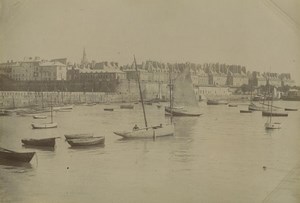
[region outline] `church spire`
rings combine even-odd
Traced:
[[[83,50],[83,54],[81,62],[82,65],[84,65],[88,63],[88,60],[87,60],[85,48]]]

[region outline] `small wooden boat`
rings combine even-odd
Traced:
[[[45,115],[34,115],[33,118],[36,119],[46,119],[48,117]]]
[[[232,107],[238,107],[238,105],[236,104],[230,104],[227,106]]]
[[[58,124],[56,123],[50,122],[52,123],[42,123],[40,124],[36,123],[32,123],[31,125],[33,129],[44,129],[53,128],[57,128]]]
[[[35,152],[17,152],[3,148],[0,147],[0,159],[8,160],[13,161],[26,162],[30,162],[35,154]]]
[[[99,145],[104,144],[105,141],[105,137],[103,136],[99,137],[84,138],[74,139],[67,139],[67,141],[72,147],[77,146],[86,146]]]
[[[207,105],[226,105],[229,103],[227,101],[221,100],[207,100]]]
[[[283,110],[288,111],[298,111],[298,109],[290,108],[286,108]]]
[[[165,111],[167,114],[167,115],[169,114],[173,116],[179,117],[183,116],[184,117],[198,117],[202,115],[203,114],[195,111],[189,111],[185,109],[178,109],[180,108],[174,109],[173,107],[172,111],[170,107],[165,107]]]
[[[0,116],[9,116],[10,114],[10,112],[9,111],[1,110],[0,112]]]
[[[22,139],[21,141],[24,145],[37,146],[53,147],[55,146],[55,141],[56,137],[52,138],[48,138],[38,139]]]
[[[104,111],[114,111],[114,109],[112,108],[104,108]]]
[[[281,124],[276,122],[274,123],[270,122],[266,122],[268,123],[265,123],[265,129],[280,129],[281,128]]]
[[[89,138],[93,137],[93,134],[91,133],[83,133],[79,134],[68,134],[64,135],[66,139],[78,139],[85,138]]]
[[[288,115],[288,113],[284,112],[269,111],[262,111],[262,116],[266,116],[279,117],[287,117]]]
[[[130,104],[124,104],[120,105],[120,108],[123,109],[133,109],[134,107],[134,105]]]
[[[252,111],[250,110],[240,110],[240,113],[252,113]]]

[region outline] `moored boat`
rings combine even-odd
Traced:
[[[58,124],[54,122],[50,122],[52,123],[40,123],[42,124],[36,123],[32,123],[31,125],[33,129],[44,129],[53,128],[57,128]]]
[[[281,124],[276,122],[276,123],[267,122],[266,124],[265,122],[265,129],[280,129],[281,128]]]
[[[114,111],[114,109],[112,108],[104,108],[104,111]]]
[[[3,148],[0,147],[0,159],[8,160],[12,161],[25,162],[30,162],[35,154],[35,152],[18,152],[10,150]]]
[[[85,138],[89,138],[93,137],[93,134],[91,133],[81,133],[77,134],[68,134],[64,135],[66,139],[76,139]]]
[[[34,115],[33,118],[36,119],[46,119],[48,117],[45,115]]]
[[[99,137],[95,137],[85,138],[71,139],[67,139],[67,141],[72,147],[77,146],[86,146],[99,145],[103,145],[105,141],[105,137],[103,136]]]
[[[134,107],[134,105],[130,104],[121,104],[120,107],[122,109],[133,109]]]
[[[113,133],[124,138],[131,139],[129,138],[133,139],[144,138],[142,139],[149,138],[154,139],[157,137],[172,136],[174,133],[174,125],[170,124],[166,124],[164,125],[154,126],[138,129],[134,129],[131,131],[117,131]]]
[[[207,105],[226,105],[229,103],[227,101],[223,100],[209,100],[211,99],[207,100]]]
[[[9,116],[10,114],[10,112],[3,110],[0,111],[0,116]]]
[[[240,110],[240,113],[252,113],[252,111],[250,110]]]
[[[286,108],[283,110],[288,111],[298,111],[298,109],[292,108]]]
[[[22,139],[21,141],[24,145],[37,146],[54,147],[55,145],[55,141],[56,137],[52,138],[48,138],[36,139]]]
[[[288,113],[284,112],[269,111],[268,110],[266,111],[262,111],[262,116],[266,116],[279,117],[287,117],[288,115]]]
[[[172,111],[170,107],[165,107],[165,111],[169,114],[171,115],[172,114],[174,116],[184,116],[197,117],[201,115],[203,114],[201,113],[196,112],[198,111],[188,111],[185,109],[174,109],[173,107]]]

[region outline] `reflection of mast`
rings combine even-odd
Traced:
[[[148,127],[147,122],[145,111],[143,98],[141,89],[140,80],[140,75],[138,71],[135,57],[134,55],[134,60],[135,66],[137,77],[139,89],[140,97],[142,104],[143,111],[144,117],[145,126],[146,128]]]

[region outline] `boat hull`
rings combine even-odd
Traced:
[[[226,101],[212,100],[207,100],[207,105],[226,105],[229,103]]]
[[[120,105],[120,108],[123,109],[133,109],[134,107],[134,105],[128,104],[123,104],[125,105]]]
[[[279,123],[271,123],[267,122],[269,123],[265,123],[265,129],[280,129],[281,128],[281,124]]]
[[[53,128],[57,128],[58,124],[56,123],[50,123],[36,124],[33,123],[31,124],[33,129],[46,129]]]
[[[240,113],[252,113],[252,111],[250,110],[240,110]]]
[[[83,134],[74,134],[64,135],[66,139],[78,139],[85,138],[89,138],[93,137],[93,134],[85,133],[81,133]]]
[[[285,107],[285,111],[298,111],[298,109],[286,108]]]
[[[53,147],[55,146],[55,139],[57,138],[46,138],[44,139],[22,139],[21,141],[24,145],[35,146]]]
[[[150,127],[136,130],[130,131],[123,131],[115,132],[113,133],[124,138],[129,139],[154,139],[157,137],[171,136],[174,135],[174,126],[170,124],[166,125],[163,125],[163,127],[158,126],[154,127]]]
[[[288,115],[288,113],[282,112],[274,112],[266,111],[262,111],[262,116],[266,116],[279,117],[287,117]]]
[[[67,141],[70,145],[70,146],[74,147],[75,146],[88,146],[99,145],[103,145],[105,141],[105,137],[90,137],[92,138],[87,138],[71,139],[67,139]]]
[[[170,115],[172,114],[174,116],[182,116],[193,117],[197,117],[203,114],[199,113],[191,113],[183,110],[177,109],[173,109],[171,112],[171,109],[166,107],[165,110],[168,114],[166,115]]]
[[[17,152],[9,150],[3,149],[5,148],[0,148],[0,159],[2,159],[12,161],[25,162],[29,163],[32,159],[35,154],[35,152]]]

